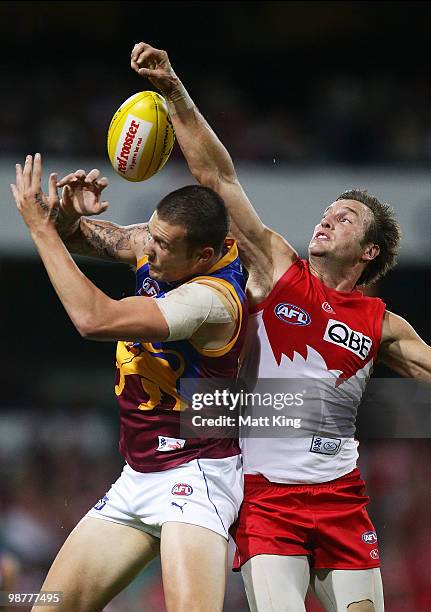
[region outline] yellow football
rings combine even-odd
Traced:
[[[109,127],[107,144],[109,158],[114,169],[118,174],[127,180],[135,182],[147,180],[162,168],[168,159],[174,144],[175,138],[173,127],[168,112],[166,101],[161,95],[152,91],[144,91],[136,94],[127,99],[119,108],[113,117]]]

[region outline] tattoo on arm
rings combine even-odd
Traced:
[[[97,220],[92,220],[82,217],[74,226],[74,230],[71,234],[72,227],[61,231],[59,227],[59,232],[69,250],[75,254],[92,256],[113,261],[129,261],[133,263],[136,252],[139,246],[144,246],[147,236],[147,224],[142,224],[126,227],[122,227],[110,222]]]

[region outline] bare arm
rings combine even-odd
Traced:
[[[155,300],[150,298],[130,297],[119,300],[112,299],[100,290],[85,276],[81,272],[71,258],[57,233],[45,231],[41,232],[33,231],[32,236],[54,288],[71,320],[81,335],[88,339],[103,341],[122,340],[141,340],[149,342],[164,340],[168,336],[169,328]]]
[[[278,234],[264,225],[256,213],[238,180],[232,160],[226,149],[191,100],[180,81],[171,68],[167,53],[140,42],[132,51],[132,68],[142,76],[148,77],[154,85],[160,89],[167,99],[177,138],[192,173],[198,182],[217,191],[225,201],[231,217],[231,232],[238,242],[242,258],[253,275],[253,270],[266,270],[265,284],[273,285],[295,259],[297,255],[293,248]]]
[[[399,374],[406,377],[414,378],[421,381],[427,382],[431,382],[431,347],[424,342],[409,323],[404,319],[393,313],[386,311],[383,323],[383,328],[382,339],[379,354],[384,363]]]
[[[45,195],[41,188],[41,157],[37,153],[33,163],[32,156],[27,156],[24,169],[17,165],[16,184],[11,186],[18,209],[28,227],[55,290],[71,320],[82,336],[96,340],[135,340],[154,341],[166,339],[170,330],[155,300],[149,298],[133,297],[117,300],[113,300],[96,287],[79,269],[69,254],[55,227],[60,205],[56,184],[56,175],[51,174],[49,181],[49,194]]]
[[[96,169],[92,169],[87,175],[84,170],[79,170],[66,176],[57,183],[57,187],[63,187],[63,192],[59,207],[59,212],[56,224],[57,231],[70,252],[80,255],[85,255],[115,261],[134,264],[141,257],[147,236],[147,223],[123,227],[111,222],[91,219],[87,216],[98,215],[107,210],[109,203],[102,200],[102,192],[109,184],[105,177],[99,178],[100,172]]]

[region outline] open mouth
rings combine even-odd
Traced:
[[[330,240],[329,236],[328,236],[323,232],[317,232],[314,237],[314,240],[321,240],[326,241]]]

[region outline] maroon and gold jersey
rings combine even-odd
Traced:
[[[115,390],[120,410],[120,452],[131,467],[137,471],[146,472],[166,470],[198,458],[222,458],[240,454],[237,438],[185,438],[180,435],[180,416],[182,411],[188,409],[188,401],[181,393],[180,382],[186,379],[236,379],[239,356],[243,345],[247,316],[247,309],[245,293],[245,280],[235,241],[226,240],[224,256],[203,276],[195,277],[200,280],[210,279],[223,285],[237,303],[239,315],[235,332],[227,345],[219,349],[198,349],[191,340],[149,343],[139,342],[119,342],[117,349],[117,373]],[[180,284],[157,281],[151,278],[146,258],[138,262],[137,271],[136,294],[148,298],[161,299]]]

